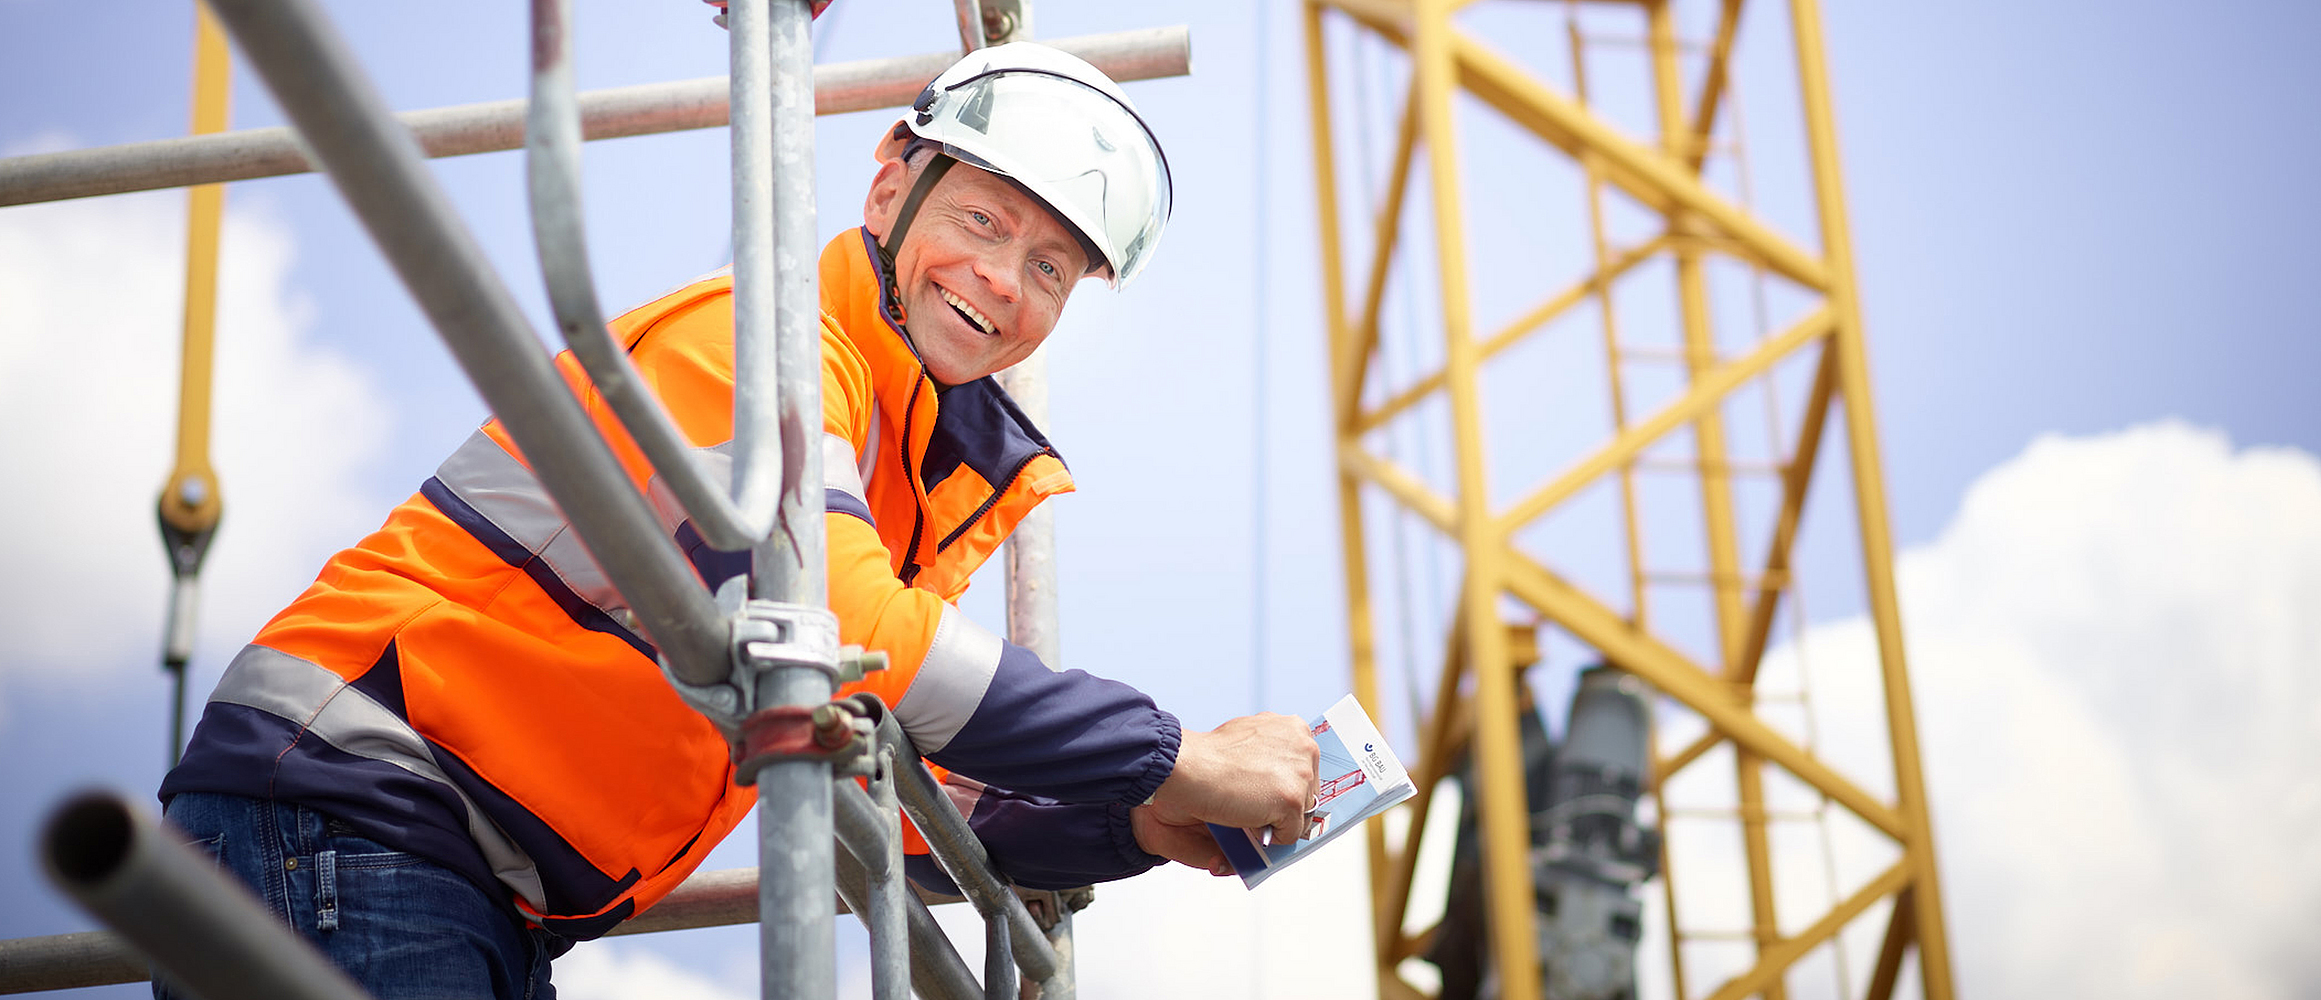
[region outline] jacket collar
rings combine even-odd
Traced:
[[[880,406],[892,428],[910,427],[912,455],[923,490],[932,490],[962,464],[972,467],[989,482],[1000,485],[1021,465],[1042,452],[1062,460],[1044,435],[991,376],[956,386],[941,386],[928,376],[904,328],[902,308],[893,298],[874,238],[865,227],[837,237],[826,246],[821,263],[821,298],[824,311],[838,320],[841,334],[861,353],[871,370]]]

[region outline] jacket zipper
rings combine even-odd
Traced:
[[[912,439],[911,427],[914,418],[917,397],[927,378],[923,364],[906,407],[905,421],[898,445],[898,450],[906,479],[914,492],[914,523],[903,566],[898,576],[904,586],[910,586],[922,568],[916,561],[916,554],[922,540],[925,523],[925,495],[909,454],[909,444]]]
[[[1043,449],[1027,457],[1016,465],[1007,477],[996,486],[984,502],[964,521],[938,543],[936,553],[941,553],[959,538],[983,516],[995,506],[997,502],[1034,460],[1041,456],[1051,454],[1051,450]]]

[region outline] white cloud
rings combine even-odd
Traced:
[[[611,939],[582,943],[553,963],[553,977],[558,996],[564,1000],[743,1000],[748,995],[682,966],[638,943]]]
[[[2163,422],[2090,438],[2046,437],[1978,480],[1942,536],[1900,558],[1898,574],[1958,984],[1964,996],[2260,997],[2308,995],[2321,986],[2321,960],[2307,939],[2321,924],[2321,856],[2310,839],[2321,818],[2321,605],[2321,460],[2293,449],[2235,449],[2219,434]],[[1858,619],[1816,627],[1803,644],[1818,703],[1821,742],[1833,759],[1885,760],[1870,627]],[[1818,844],[1800,841],[1776,857],[1785,899],[1822,893]],[[1889,862],[1855,826],[1837,839],[1841,884],[1849,889]],[[1881,921],[1860,920],[1849,936],[1856,980],[1864,976]],[[1796,675],[1797,646],[1769,659],[1764,684]],[[1691,908],[1690,880],[1717,876],[1712,864],[1679,865],[1678,885]],[[1874,792],[1890,788],[1881,764],[1855,770]],[[1829,985],[1792,975],[1791,984],[1823,996]],[[1815,914],[1784,912],[1785,927]]]
[[[0,632],[0,683],[97,684],[157,665],[168,578],[155,526],[154,501],[172,461],[178,391],[184,242],[184,195],[164,192],[0,210],[0,427],[0,463],[13,487],[0,497],[1,605],[10,609],[11,628]],[[287,284],[294,251],[286,225],[230,199],[221,262],[212,449],[225,503],[224,520],[204,571],[198,632],[203,662],[219,662],[310,581],[326,555],[377,524],[384,510],[355,486],[357,472],[379,452],[389,421],[381,392],[351,362],[312,343],[309,306]]]

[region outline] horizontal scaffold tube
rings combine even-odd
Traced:
[[[281,922],[215,862],[182,842],[182,835],[121,794],[94,790],[69,799],[52,814],[43,831],[41,856],[51,881],[157,965],[182,989],[203,997],[274,997],[289,1000],[360,1000],[366,995],[349,978]]]
[[[315,169],[288,127],[230,132],[0,159],[0,206],[305,173]],[[721,76],[582,92],[583,138],[594,140],[724,126],[728,121],[728,80]],[[816,114],[833,114],[907,105],[927,82],[959,57],[951,51],[826,65],[815,70]],[[427,157],[445,157],[515,149],[523,145],[527,101],[505,100],[401,113],[397,116],[412,132]],[[1190,67],[1189,33],[1184,25],[1051,40],[1044,43],[1081,56],[1120,82],[1184,75]]]
[[[0,940],[0,995],[140,982],[150,978],[145,958],[117,935],[105,930]],[[752,923],[758,919],[758,868],[751,867],[698,872],[648,911],[615,927],[607,936],[643,934]],[[920,907],[965,902],[964,898],[914,891]],[[842,895],[836,902],[836,913],[850,910]]]

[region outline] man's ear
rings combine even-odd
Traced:
[[[882,163],[902,160],[912,134],[904,122],[898,121],[883,137],[874,150],[874,159]]]
[[[871,182],[864,206],[864,225],[874,238],[883,243],[891,231],[907,193],[910,177],[909,171],[900,158],[881,160],[879,170]]]

